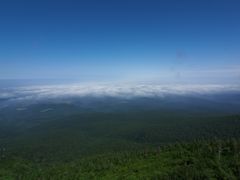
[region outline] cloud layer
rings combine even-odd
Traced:
[[[78,85],[80,84],[71,85],[33,86],[21,87],[17,88],[5,89],[0,90],[0,99],[11,102],[28,100],[33,101],[48,99],[52,99],[74,97],[84,97],[88,96],[95,97],[114,97],[121,98],[144,97],[163,97],[167,95],[180,95],[203,94],[209,94],[229,92],[240,92],[240,86],[224,85],[170,85],[148,84],[137,84],[123,83],[121,84],[86,84]]]

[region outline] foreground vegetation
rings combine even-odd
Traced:
[[[127,151],[116,153],[109,153],[76,159],[68,162],[52,162],[50,163],[46,161],[38,162],[14,157],[2,159],[0,165],[0,179],[67,179],[238,179],[240,176],[240,139],[229,139],[227,140],[197,141],[189,143],[176,143],[157,148],[141,149],[134,151]]]
[[[28,116],[21,114],[17,116],[14,114],[14,122],[0,114],[3,119],[0,122],[0,180],[33,180],[38,179],[42,180],[67,179],[71,180],[76,179],[176,179],[239,179],[240,175],[240,115],[223,115],[220,113],[215,114],[178,111],[157,111],[138,111],[116,112],[87,112],[68,115],[59,114],[60,111],[52,112],[39,116],[33,113]]]

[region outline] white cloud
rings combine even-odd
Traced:
[[[39,100],[64,98],[73,97],[83,97],[87,96],[100,97],[116,97],[121,98],[144,97],[163,97],[170,94],[175,95],[201,94],[208,94],[226,92],[240,92],[240,86],[226,85],[171,85],[149,84],[145,84],[124,83],[120,84],[86,84],[64,85],[42,86],[31,86],[12,89],[7,92],[0,91],[0,98],[9,98],[9,102],[31,101],[39,101]]]

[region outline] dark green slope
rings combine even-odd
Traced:
[[[116,113],[86,113],[68,116],[49,121],[45,121],[37,126],[24,128],[18,128],[14,134],[8,136],[4,136],[1,140],[1,144],[5,145],[9,154],[16,154],[28,158],[46,158],[54,161],[63,159],[70,160],[77,156],[107,152],[111,152],[148,147],[154,147],[176,142],[191,141],[197,139],[229,138],[240,137],[240,121],[239,116],[221,116],[188,114],[176,112],[146,111],[141,112]]]
[[[57,179],[125,179],[238,179],[240,176],[240,140],[234,139],[229,140],[197,141],[190,143],[176,143],[171,145],[155,148],[141,149],[133,151],[126,151],[119,153],[105,153],[105,154],[82,158],[77,158],[69,162],[48,162],[47,160],[43,162],[36,162],[19,158],[12,157],[9,159],[1,160],[0,169],[0,179],[30,179],[28,180],[37,179]]]
[[[240,131],[240,115],[203,114],[194,112],[184,112],[165,110],[151,110],[140,111],[108,112],[76,112],[62,116],[55,112],[50,111],[41,116],[37,116],[37,122],[33,116],[21,124],[20,120],[17,126],[7,123],[2,123],[0,127],[0,149],[4,147],[5,151],[0,151],[0,156],[4,155],[0,161],[0,179],[99,179],[236,179],[239,177]],[[26,124],[31,122],[31,118],[34,123],[27,125]]]

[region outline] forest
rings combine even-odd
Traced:
[[[88,112],[59,116],[60,112],[48,112],[47,116],[26,115],[20,124],[16,123],[10,127],[10,123],[2,123],[1,140],[1,144],[0,179],[6,180],[17,179],[60,179],[237,179],[240,175],[240,116],[236,114],[232,115],[225,115],[209,113],[204,115],[196,112],[166,111],[161,110],[142,111],[132,110],[134,111],[102,112]]]

